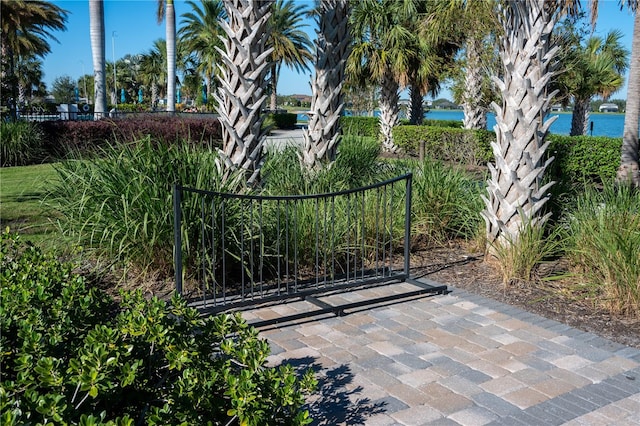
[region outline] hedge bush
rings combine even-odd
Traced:
[[[291,129],[295,127],[297,122],[297,114],[293,113],[278,113],[274,114],[270,114],[273,118],[276,127],[280,129]]]
[[[490,143],[495,136],[492,131],[459,129],[448,127],[420,126],[398,126],[393,129],[394,142],[407,153],[413,156],[418,156],[421,141],[425,143],[425,156],[442,161],[449,161],[464,164],[472,164],[477,165],[486,163],[493,158]]]
[[[0,279],[0,361],[2,365],[0,395],[0,418],[3,425],[41,424],[122,425],[144,424],[151,425],[218,425],[235,423],[248,425],[279,424],[301,425],[310,423],[308,412],[302,409],[306,395],[316,384],[310,371],[297,378],[291,366],[267,367],[268,342],[258,338],[257,331],[246,324],[239,315],[222,314],[215,317],[203,317],[177,296],[169,304],[156,298],[147,299],[140,292],[122,293],[122,301],[118,304],[74,272],[71,265],[61,263],[32,245],[23,244],[16,236],[5,233],[1,236]]]
[[[378,139],[380,134],[379,119],[376,117],[344,116],[340,118],[340,122],[344,135],[353,136],[371,137]]]
[[[110,144],[119,143],[129,143],[150,136],[155,143],[166,143],[171,144],[184,141],[212,146],[217,146],[221,144],[221,126],[217,119],[190,118],[140,114],[130,118],[114,120],[105,119],[98,121],[53,121],[39,123],[45,135],[45,146],[50,156],[57,159],[66,158],[70,153],[91,154]]]
[[[615,179],[617,170],[620,164],[622,138],[618,138],[583,136],[576,136],[572,137],[564,135],[551,134],[547,137],[550,142],[547,154],[556,157],[547,170],[547,176],[552,180],[566,183],[572,186],[601,185],[605,182]]]

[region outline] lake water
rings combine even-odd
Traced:
[[[593,136],[603,136],[621,138],[623,134],[624,122],[624,114],[608,113],[592,113],[589,120],[593,123]],[[571,113],[551,113],[550,116],[558,116],[556,120],[551,126],[550,133],[569,135],[571,127]],[[462,121],[464,114],[462,110],[431,110],[425,114],[425,118],[436,120],[457,120]],[[495,114],[489,112],[487,126],[491,131],[496,123],[495,118]],[[308,117],[302,114],[298,114],[298,122],[304,122],[308,121]]]

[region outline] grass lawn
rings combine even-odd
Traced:
[[[31,166],[0,168],[0,224],[3,232],[8,226],[12,232],[17,232],[25,238],[37,243],[45,243],[44,246],[51,246],[61,237],[49,211],[41,204],[46,192],[46,185],[58,177],[51,163]]]

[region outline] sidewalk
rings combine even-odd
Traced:
[[[318,372],[319,388],[309,407],[316,424],[329,425],[528,425],[640,425],[640,350],[630,348],[519,309],[457,289],[449,294],[403,300],[382,306],[361,308],[342,317],[311,317],[293,324],[265,327],[260,335],[268,339],[272,347],[271,364],[286,362],[302,369],[312,367]],[[253,322],[313,309],[307,302],[301,301],[243,312],[245,319]],[[332,303],[351,302],[415,288],[409,284],[403,283],[331,296],[324,300]]]

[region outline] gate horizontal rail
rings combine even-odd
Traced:
[[[174,250],[176,291],[193,299],[196,294],[202,308],[212,312],[294,297],[304,297],[323,292],[390,281],[406,281],[409,277],[410,264],[411,192],[412,173],[404,175],[365,187],[323,194],[274,196],[224,193],[175,185],[173,189],[174,219]]]

